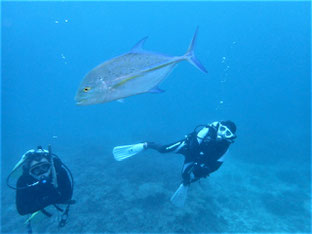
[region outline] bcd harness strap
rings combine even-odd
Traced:
[[[40,211],[45,215],[50,218],[52,215],[52,214],[48,212],[47,212],[43,207]]]

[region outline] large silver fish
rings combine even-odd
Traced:
[[[207,73],[206,69],[204,67],[196,58],[194,54],[194,47],[198,30],[197,28],[186,54],[182,56],[171,57],[152,52],[145,51],[141,48],[148,37],[144,38],[135,45],[130,52],[107,61],[92,69],[83,79],[77,92],[75,99],[77,105],[88,105],[108,102],[139,94],[151,92],[154,93],[162,92],[162,90],[158,88],[158,84],[166,78],[173,69],[177,63],[184,60],[188,61],[200,70]]]

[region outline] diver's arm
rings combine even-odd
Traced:
[[[72,185],[68,174],[64,168],[62,167],[59,168],[57,172],[58,176],[58,188],[57,188],[60,194],[60,199],[56,202],[58,203],[62,203],[66,202],[72,198],[72,193],[73,193],[72,189]]]
[[[29,198],[28,200],[29,196],[27,189],[17,189],[16,192],[16,206],[17,210],[20,215],[25,215],[31,213],[31,210],[29,206],[33,203],[31,201]],[[17,183],[17,188],[24,186],[25,186],[25,184],[22,178],[19,178],[19,179]]]
[[[17,189],[16,192],[16,207],[19,214],[22,215],[30,214],[40,209],[37,200],[37,192],[31,187],[23,189]],[[31,184],[27,177],[21,176],[18,180],[17,184],[17,188],[21,188],[27,186],[27,184]]]
[[[152,149],[156,150],[161,153],[167,153],[172,152],[179,153],[183,153],[184,150],[186,145],[185,140],[180,140],[180,141],[170,144],[166,145],[162,145],[152,142],[146,142],[145,144],[145,148],[148,149]]]
[[[58,190],[60,191],[61,195],[61,197],[59,201],[61,203],[69,201],[72,198],[73,194],[73,185],[70,179],[68,172],[62,167],[61,166],[58,178],[59,186]]]

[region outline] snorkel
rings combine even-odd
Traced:
[[[52,152],[51,145],[48,145],[49,159],[50,157],[51,162],[52,178],[52,183],[55,188],[57,188],[58,187],[57,178],[56,172],[54,164],[54,158],[52,154]]]

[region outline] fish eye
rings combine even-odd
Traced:
[[[89,92],[87,91],[91,90],[91,87],[86,87],[82,90],[85,92]]]

